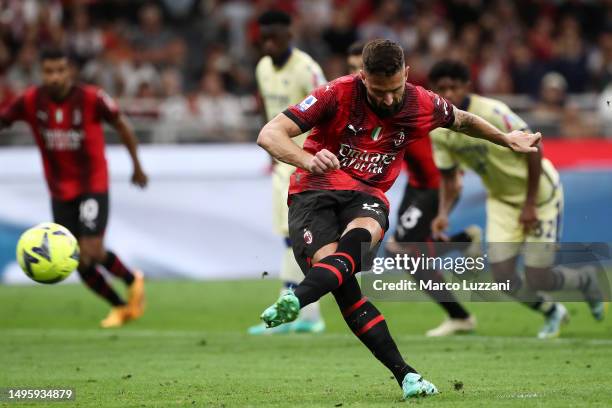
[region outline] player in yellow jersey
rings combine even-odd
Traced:
[[[319,65],[307,54],[291,45],[290,16],[280,11],[268,11],[258,18],[262,50],[265,55],[258,63],[256,69],[256,79],[265,107],[266,119],[270,120],[290,106],[298,103],[311,93],[313,89],[327,82]],[[304,276],[294,257],[289,238],[287,197],[290,177],[295,170],[293,166],[275,160],[273,170],[273,213],[275,230],[284,237],[287,247],[283,257],[280,274],[283,285],[282,292],[290,289],[303,280]],[[319,303],[315,302],[301,310],[300,317],[293,323],[266,330],[264,323],[249,328],[250,334],[264,334],[294,332],[322,332],[325,327],[319,308]],[[307,133],[291,139],[301,147],[307,135]]]
[[[593,268],[573,269],[553,266],[555,254],[554,247],[545,243],[557,243],[561,230],[561,218],[563,210],[563,192],[558,173],[550,161],[543,157],[541,151],[520,155],[491,143],[472,138],[455,131],[438,128],[431,133],[436,163],[442,173],[439,213],[432,223],[432,231],[440,236],[448,227],[448,215],[460,189],[457,177],[459,166],[468,168],[476,172],[481,179],[487,191],[487,222],[488,258],[494,278],[501,283],[510,280],[512,289],[506,293],[546,316],[546,323],[537,337],[546,338],[558,336],[561,324],[568,320],[568,312],[562,304],[550,301],[548,296],[538,291],[571,290],[581,290],[591,309],[593,316],[600,321],[604,316],[604,304],[598,286],[596,272]],[[446,60],[438,63],[431,70],[429,77],[431,88],[460,108],[483,118],[505,132],[528,129],[528,125],[502,102],[470,93],[469,69],[460,62]],[[526,282],[523,282],[516,269],[517,258],[521,250],[524,256]]]

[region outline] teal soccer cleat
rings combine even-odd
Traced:
[[[260,317],[267,327],[270,328],[278,326],[284,323],[292,322],[298,317],[300,308],[299,299],[291,292],[289,292],[280,296],[276,303],[266,309]]]
[[[419,397],[437,394],[438,391],[435,385],[430,382],[426,380],[420,375],[416,373],[407,373],[402,382],[402,386],[403,394],[404,399],[415,397]]]

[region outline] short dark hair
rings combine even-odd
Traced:
[[[68,53],[64,50],[60,48],[44,48],[40,53],[40,59],[41,61],[50,60],[62,59],[63,58],[69,59],[69,57]]]
[[[365,73],[374,74],[381,74],[387,76],[391,76],[395,74],[403,68],[405,63],[403,50],[399,44],[390,40],[380,39],[375,39],[365,44],[362,55]]]
[[[430,83],[434,83],[443,78],[449,78],[453,80],[458,80],[464,83],[470,82],[470,74],[468,66],[462,62],[455,60],[445,59],[436,63],[431,69],[428,76]]]
[[[274,25],[277,24],[285,26],[291,26],[291,16],[283,11],[277,10],[269,10],[260,15],[257,21],[259,25],[264,26]]]
[[[363,41],[356,41],[349,46],[347,50],[347,55],[350,56],[360,56],[362,55],[365,44],[365,42]]]

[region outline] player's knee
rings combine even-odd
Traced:
[[[491,263],[491,269],[494,280],[499,283],[504,282],[511,281],[511,287],[516,286],[512,283],[520,284],[520,277],[517,272],[515,268],[515,258],[501,262]]]
[[[375,219],[368,217],[360,217],[351,221],[347,226],[343,234],[344,237],[349,231],[359,228],[367,230],[371,236],[371,240],[372,246],[379,242],[382,238],[384,234],[383,230],[379,223]]]
[[[555,279],[550,269],[551,268],[541,268],[526,266],[525,269],[525,275],[527,284],[531,289],[538,290],[555,290]]]
[[[315,253],[312,259],[312,263],[316,263],[337,251],[336,250],[338,245],[337,242],[333,242],[322,247],[318,250]]]
[[[106,252],[103,246],[95,242],[89,242],[85,241],[80,243],[80,258],[83,263],[87,265],[98,263],[103,263],[106,257]]]

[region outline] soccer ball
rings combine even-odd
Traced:
[[[68,277],[73,270],[77,268],[79,260],[79,248],[77,240],[66,227],[53,223],[42,223],[29,229],[22,234],[18,242],[16,254],[17,260],[25,274],[36,282],[49,284],[61,281]]]

